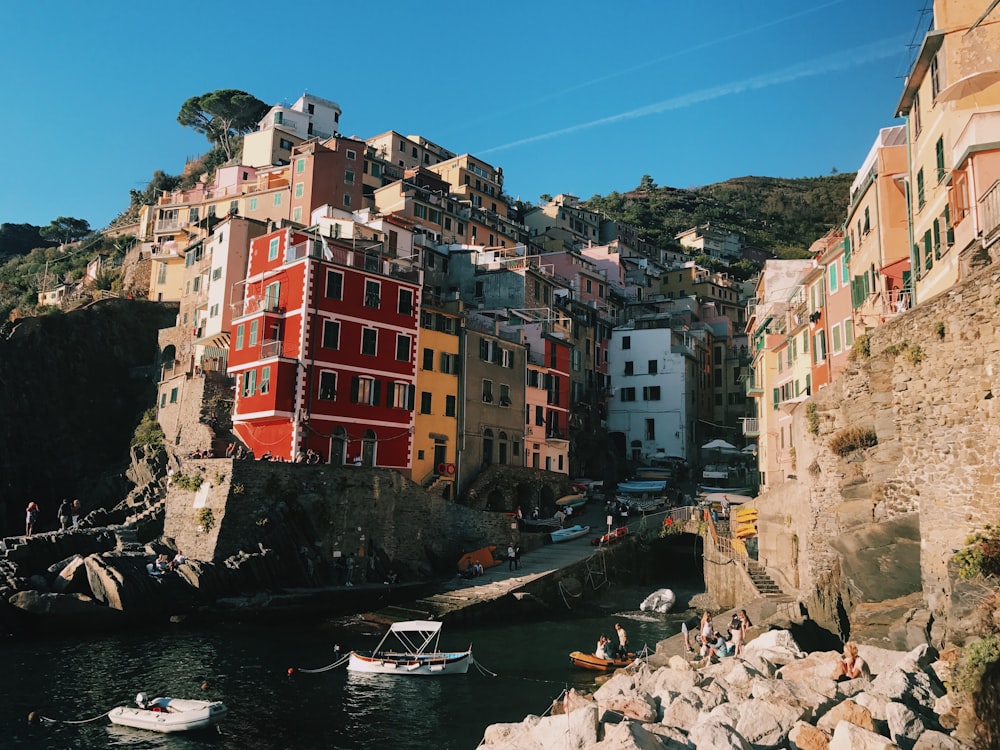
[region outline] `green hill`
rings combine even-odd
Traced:
[[[676,233],[707,222],[745,235],[750,244],[769,251],[780,257],[802,257],[810,245],[832,228],[841,226],[845,219],[853,173],[841,173],[822,177],[790,179],[746,176],[692,189],[659,187],[646,176],[635,191],[591,197],[584,206],[639,228],[643,238],[661,247],[672,247]]]

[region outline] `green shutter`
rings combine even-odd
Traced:
[[[779,395],[779,388],[773,388],[773,409],[777,411],[780,400]]]

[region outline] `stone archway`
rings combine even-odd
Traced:
[[[500,488],[492,488],[487,495],[486,510],[491,511],[505,511],[509,510],[506,494]]]
[[[540,512],[544,517],[548,517],[552,516],[557,508],[555,504],[556,497],[556,493],[549,484],[543,484],[539,493],[539,504]]]
[[[517,485],[515,489],[515,508],[520,507],[524,518],[530,517],[531,512],[537,505],[537,493],[534,487],[527,483],[522,482]]]

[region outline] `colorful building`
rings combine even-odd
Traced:
[[[366,247],[284,227],[252,241],[247,278],[238,296],[228,371],[237,378],[233,430],[254,453],[293,460],[309,448],[318,452],[324,461],[388,467],[406,471],[410,470],[416,373],[415,358],[421,275],[419,270],[382,257],[382,242]]]

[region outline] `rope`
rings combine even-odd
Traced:
[[[350,658],[350,652],[337,661],[324,667],[313,669],[299,668],[295,671],[308,674],[314,674],[326,672],[339,667],[348,662]]]
[[[44,716],[37,717],[43,722],[50,723],[73,724],[73,725],[89,723],[105,717],[114,709],[110,709],[91,718],[80,720],[70,720],[56,719]]]
[[[472,663],[477,669],[481,674],[488,675],[492,677],[498,677],[497,673],[493,672],[481,665],[479,661],[474,659]]]

